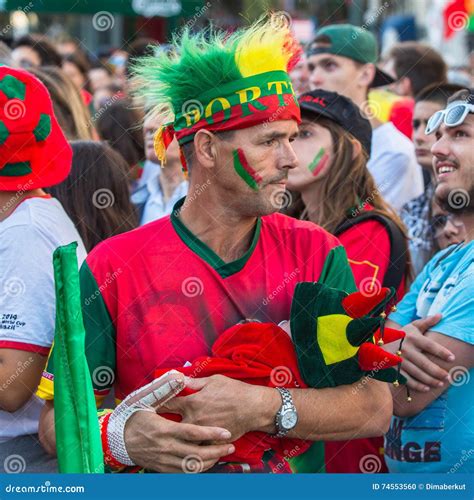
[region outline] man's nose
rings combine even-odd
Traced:
[[[433,145],[431,148],[431,152],[436,158],[441,159],[448,157],[450,153],[449,142],[443,134]]]
[[[285,146],[285,150],[283,160],[281,164],[282,168],[291,169],[292,169],[298,166],[298,159],[296,154],[290,142],[288,142]]]
[[[458,232],[459,232],[457,227],[449,220],[448,220],[445,225],[444,232],[446,238],[451,239],[456,236],[457,236]]]
[[[322,87],[324,81],[323,78],[322,71],[317,67],[316,67],[311,71],[309,80],[310,84],[312,90]]]
[[[310,76],[310,72],[308,68],[307,64],[304,64],[302,68],[301,67],[301,72],[300,77],[301,81],[305,82],[305,83],[309,81]]]
[[[413,134],[413,138],[414,142],[420,144],[426,142],[426,136],[423,129],[423,127],[421,124],[416,128],[414,128]]]

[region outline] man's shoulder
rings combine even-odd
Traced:
[[[130,262],[130,260],[143,255],[151,251],[156,253],[154,249],[159,248],[162,242],[164,245],[169,239],[172,232],[172,227],[169,216],[167,216],[139,227],[130,231],[108,238],[97,245],[89,254],[87,258],[88,264],[113,260]]]
[[[444,249],[441,250],[434,255],[428,264],[430,267],[430,271],[434,271],[441,266],[444,266],[457,271],[455,273],[472,272],[474,260],[474,240],[467,243],[463,243],[453,244]]]
[[[44,198],[27,198],[21,201],[14,209],[9,216],[0,223],[0,233],[15,228],[20,231],[22,230],[26,230],[37,224],[45,214],[56,213],[58,212],[57,200],[50,198],[42,199]]]
[[[262,222],[267,229],[276,237],[280,236],[285,237],[289,237],[296,241],[307,242],[313,242],[316,240],[319,242],[327,242],[329,246],[336,246],[340,244],[337,238],[320,226],[310,221],[299,220],[280,213],[276,213],[262,217]]]
[[[38,252],[39,248],[35,243],[40,241],[46,244],[47,247],[55,248],[59,246],[70,242],[70,238],[74,236],[74,239],[79,240],[80,238],[71,220],[63,208],[59,201],[53,198],[39,198],[34,198],[26,199],[17,206],[11,215],[0,224],[0,231],[1,239],[7,242],[11,247],[15,247],[15,244],[28,245],[29,241]]]
[[[406,156],[410,158],[416,158],[414,146],[412,142],[390,122],[387,122],[373,131],[373,147],[376,152],[382,152],[385,154],[391,154],[394,156]]]

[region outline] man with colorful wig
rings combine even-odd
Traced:
[[[90,254],[80,272],[86,342],[86,353],[96,397],[101,401],[113,386],[118,401],[153,380],[156,370],[180,366],[211,353],[211,347],[224,330],[248,318],[277,324],[289,318],[291,304],[297,282],[320,282],[352,293],[354,282],[344,250],[337,239],[312,223],[292,219],[276,213],[288,199],[285,187],[288,171],[298,162],[290,143],[296,135],[300,113],[288,73],[298,59],[298,47],[282,17],[273,15],[233,34],[215,33],[184,34],[173,42],[174,51],[143,59],[135,69],[139,91],[164,119],[154,141],[158,157],[165,164],[167,146],[175,136],[181,147],[183,167],[189,172],[189,194],[177,203],[171,215],[99,244]],[[162,472],[188,471],[189,463],[197,459],[201,471],[210,470],[223,457],[235,452],[233,442],[250,431],[315,441],[379,435],[386,431],[393,408],[386,384],[372,380],[356,391],[352,385],[322,389],[292,389],[284,392],[218,375],[206,377],[187,380],[188,388],[196,393],[169,401],[166,409],[181,414],[182,422],[174,422],[149,411],[136,411],[123,426],[108,432],[106,445],[116,463]],[[48,402],[42,417],[43,443],[49,450],[55,449],[52,429],[54,368],[50,360],[39,392]],[[293,419],[283,419],[283,408],[292,410]]]

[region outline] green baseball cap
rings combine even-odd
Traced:
[[[345,57],[364,64],[371,63],[375,65],[378,59],[378,45],[375,36],[370,32],[360,27],[349,24],[339,24],[326,26],[320,29],[313,40],[309,45],[306,52],[308,56],[326,53]],[[373,81],[370,87],[378,87],[388,85],[394,82],[394,79],[380,69],[376,67],[376,73]]]

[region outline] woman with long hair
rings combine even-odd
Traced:
[[[338,237],[345,248],[359,290],[366,295],[375,294],[383,286],[393,287],[397,292],[397,302],[403,296],[409,275],[410,265],[406,235],[402,222],[392,208],[384,201],[367,167],[371,146],[371,125],[351,100],[336,93],[318,90],[303,94],[299,99],[302,115],[299,133],[293,144],[300,165],[289,171],[288,187],[296,196],[287,214],[314,222]],[[361,472],[361,461],[365,455],[374,454],[380,459],[380,470],[384,469],[383,456],[378,452],[383,446],[383,438],[379,437],[341,442],[329,442],[325,444],[326,472]]]
[[[145,157],[143,133],[143,116],[141,110],[133,105],[131,101],[126,98],[122,98],[105,107],[99,115],[97,122],[97,131],[101,140],[107,141],[114,150],[119,152],[129,166],[129,179],[132,186],[137,182],[142,173]]]
[[[102,241],[115,235],[120,234],[135,228],[138,224],[137,215],[130,199],[128,180],[128,168],[124,159],[105,142],[85,141],[72,141],[73,157],[71,172],[63,182],[49,189],[49,193],[60,201],[79,233],[88,252]]]
[[[96,134],[88,107],[84,103],[79,91],[69,77],[60,68],[51,66],[44,66],[39,69],[31,68],[29,71],[42,81],[47,88],[52,98],[54,110],[61,128],[69,140],[89,140],[95,138]]]

